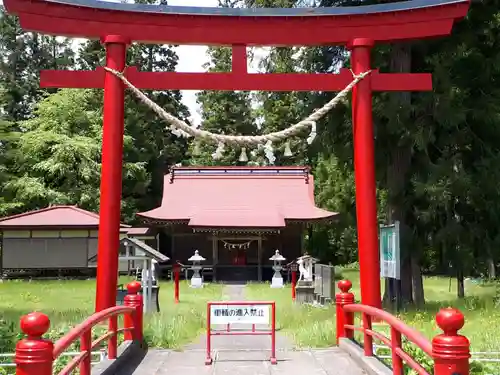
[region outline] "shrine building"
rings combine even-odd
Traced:
[[[272,276],[270,257],[278,250],[289,262],[302,255],[305,230],[310,224],[334,220],[338,214],[316,207],[314,200],[314,183],[309,167],[175,167],[165,177],[161,207],[137,214],[147,226],[158,231],[160,251],[174,261],[189,264],[187,260],[197,250],[206,260],[203,264],[207,269],[204,274],[213,280],[270,280]]]
[[[54,205],[48,207],[11,216],[0,218],[0,270],[2,274],[31,276],[35,277],[54,274],[76,276],[80,274],[91,275],[95,273],[96,263],[91,261],[97,254],[99,215],[72,205]],[[121,223],[120,228],[120,238],[134,238],[148,243],[152,246],[157,247],[156,237],[150,233],[150,228],[134,228]],[[119,261],[119,273],[130,273],[134,267],[134,262]],[[120,255],[124,255],[126,251],[125,246],[120,246]]]

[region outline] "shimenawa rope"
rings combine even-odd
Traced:
[[[224,144],[230,144],[239,146],[268,144],[270,148],[269,142],[277,142],[286,140],[291,137],[295,136],[308,127],[311,127],[311,132],[307,143],[311,143],[316,134],[316,122],[322,118],[342,100],[352,89],[356,84],[367,76],[372,71],[367,71],[357,75],[353,75],[353,81],[350,83],[331,100],[325,104],[322,108],[316,110],[306,118],[299,122],[283,130],[262,135],[256,136],[241,136],[217,134],[190,126],[185,122],[168,113],[132,84],[125,76],[122,72],[104,66],[105,70],[113,74],[123,81],[126,86],[148,107],[156,113],[169,124],[187,135],[206,140],[219,145],[218,149],[223,149]]]

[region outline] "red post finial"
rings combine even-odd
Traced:
[[[433,338],[432,343],[432,356],[434,360],[434,375],[469,375],[470,344],[468,339],[464,336],[457,333],[464,325],[464,316],[459,310],[452,308],[440,309],[436,316],[437,325],[443,330],[443,334],[440,334]]]
[[[28,337],[33,338],[40,338],[47,332],[50,327],[50,320],[47,315],[39,312],[32,312],[32,313],[22,316],[20,320],[20,327],[23,333],[25,333]]]
[[[141,283],[137,281],[133,281],[127,284],[127,290],[128,294],[135,295],[139,293],[142,287]]]
[[[337,285],[338,287],[343,293],[347,293],[351,290],[352,286],[352,282],[351,282],[348,280],[340,280]]]
[[[450,336],[455,336],[461,328],[463,328],[465,322],[464,315],[457,309],[451,307],[442,309],[437,313],[436,318],[436,322],[438,326],[442,329],[445,335]]]
[[[50,327],[50,321],[46,314],[38,312],[34,312],[22,317],[20,321],[20,325],[22,332],[26,334],[27,338],[21,340],[17,343],[15,356],[16,370],[16,375],[52,375],[53,353],[53,343],[49,340],[43,339],[42,336],[47,332]]]

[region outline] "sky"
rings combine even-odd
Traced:
[[[180,72],[204,72],[203,64],[209,61],[206,54],[207,48],[206,46],[179,46],[175,48],[179,58],[179,62],[176,70]],[[196,102],[196,91],[188,90],[182,90],[183,102],[189,109],[194,123],[199,124],[201,120],[199,106]],[[167,4],[174,6],[193,6],[216,7],[218,6],[218,0],[169,0]]]
[[[207,51],[207,46],[182,45],[174,48],[179,58],[176,71],[181,72],[205,72],[203,65],[208,62]],[[199,126],[201,122],[201,118],[200,107],[196,101],[196,95],[197,91],[188,90],[181,91],[183,97],[182,102],[190,109],[191,119],[192,123]],[[218,0],[168,0],[168,5],[175,6],[213,7],[218,7]],[[260,61],[268,54],[269,48],[253,48],[253,60],[248,62],[248,72],[254,73],[259,71],[258,66]],[[74,39],[75,47],[79,44],[84,42],[84,39]],[[102,0],[105,1],[119,2],[124,0]]]
[[[176,51],[179,57],[179,62],[176,71],[181,72],[201,72],[205,71],[203,65],[208,62],[208,58],[206,54],[207,48],[206,46],[193,46],[180,46],[176,47]],[[201,120],[200,112],[200,108],[196,101],[196,91],[189,90],[189,91],[182,91],[183,98],[183,102],[189,109],[194,123],[199,125]],[[218,7],[218,0],[168,0],[168,5],[177,6],[193,6],[214,7]],[[258,72],[258,63],[265,56],[267,52],[265,48],[259,48],[254,51],[254,61],[249,61],[248,68],[249,72]]]

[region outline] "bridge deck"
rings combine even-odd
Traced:
[[[269,360],[271,344],[270,336],[212,336],[212,357],[214,361],[212,365],[205,365],[206,349],[206,335],[201,337],[182,351],[162,350],[149,350],[139,365],[121,366],[123,370],[114,375],[165,375],[169,374],[190,375],[365,375],[364,371],[360,369],[347,353],[338,348],[305,350],[295,350],[291,341],[283,334],[277,331],[276,342],[278,365],[271,365]],[[233,300],[245,300],[244,285],[227,285],[223,294]],[[248,330],[252,328],[240,325],[234,328]],[[215,325],[213,329],[225,329]]]
[[[204,365],[205,351],[196,349],[179,352],[167,350],[150,350],[146,355],[140,365],[134,369],[128,367],[114,375],[165,375],[170,374],[193,375],[331,375],[362,375],[366,374],[355,363],[348,354],[337,348],[322,350],[318,349],[312,350],[281,350],[277,352],[278,360],[278,365],[271,365],[268,360],[269,352],[261,350],[234,350],[220,349],[213,352],[214,363],[210,366]]]

